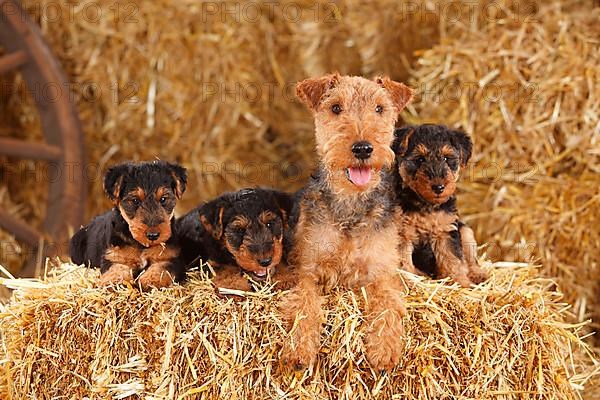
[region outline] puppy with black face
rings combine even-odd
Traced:
[[[262,281],[270,276],[281,282],[288,282],[287,267],[284,263],[284,232],[287,226],[287,219],[293,205],[293,195],[278,191],[256,188],[227,193],[191,211],[177,221],[177,235],[182,244],[184,258],[187,264],[199,259],[207,261],[216,269],[215,284],[220,287],[250,291],[251,287],[245,275],[256,281]]]
[[[465,167],[471,156],[472,148],[472,140],[463,132],[440,125],[426,124],[418,126],[408,126],[396,130],[393,148],[396,155],[396,191],[401,212],[397,213],[398,225],[404,239],[401,248],[404,269],[415,272],[415,267],[422,271],[439,278],[450,277],[465,287],[484,281],[487,277],[487,273],[479,267],[476,256],[476,245],[472,229],[459,220],[455,192],[461,168]]]
[[[127,282],[137,282],[142,289],[170,286],[174,281],[181,281],[185,275],[184,266],[179,257],[179,247],[173,234],[174,218],[174,209],[177,201],[185,192],[187,177],[186,169],[178,165],[160,161],[138,163],[124,163],[109,168],[104,178],[104,191],[114,206],[112,210],[95,218],[90,224],[80,229],[70,241],[70,254],[73,262],[101,268],[101,285],[106,286]]]

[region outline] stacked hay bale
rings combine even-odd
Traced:
[[[307,374],[286,373],[278,362],[281,345],[287,334],[276,307],[281,295],[264,289],[241,302],[219,298],[209,282],[195,276],[185,286],[143,293],[129,287],[111,291],[95,288],[97,272],[64,264],[52,277],[41,281],[3,280],[5,285],[16,289],[13,299],[2,310],[0,317],[4,358],[1,364],[4,398],[21,399],[28,398],[51,399],[66,394],[79,398],[122,398],[138,395],[150,398],[238,398],[388,399],[398,396],[407,399],[440,398],[505,398],[574,399],[593,371],[586,366],[590,359],[586,347],[578,337],[581,326],[565,323],[567,311],[551,281],[537,278],[534,268],[497,269],[488,283],[471,290],[440,283],[421,281],[415,276],[405,276],[414,286],[406,298],[409,315],[406,319],[406,356],[394,371],[381,376],[370,369],[363,353],[364,322],[362,312],[365,299],[351,292],[339,291],[327,296],[327,315],[318,364]]]
[[[10,265],[18,265],[24,257],[23,253],[27,251],[22,245],[17,242],[13,236],[6,233],[7,232],[0,231],[0,250],[2,257],[6,259]],[[19,215],[22,213],[22,209],[16,204],[12,202],[6,188],[0,188],[0,204],[2,207],[13,215]],[[0,287],[0,301],[8,299],[11,293],[6,287]]]
[[[568,301],[576,306],[578,317],[582,320],[594,316],[597,329],[600,314],[592,315],[598,310],[600,263],[600,229],[600,148],[600,28],[598,24],[600,9],[587,4],[557,2],[542,6],[536,14],[526,18],[514,18],[509,14],[499,23],[484,24],[476,29],[465,25],[455,27],[454,36],[424,53],[414,72],[412,84],[419,88],[421,95],[414,107],[414,122],[438,122],[464,128],[473,136],[475,143],[474,158],[470,168],[463,172],[460,208],[476,231],[479,241],[487,243],[487,255],[493,259],[542,260],[544,275],[558,277],[558,285],[566,292]]]
[[[89,158],[92,165],[90,210],[95,212],[106,207],[99,179],[107,164],[126,159],[162,158],[182,162],[196,172],[189,198],[201,199],[214,194],[226,187],[263,183],[275,185],[286,170],[286,165],[279,165],[282,159],[303,164],[292,137],[273,130],[270,125],[271,115],[282,115],[273,105],[288,103],[286,83],[298,74],[287,55],[295,47],[285,48],[283,44],[290,31],[275,10],[271,23],[258,2],[244,7],[235,2],[207,2],[192,6],[186,3],[107,1],[81,4],[76,8],[69,2],[29,1],[25,6],[39,18],[43,31],[65,65],[73,83],[72,89],[83,121]],[[254,161],[259,158],[264,161],[260,166]],[[287,116],[295,110],[292,103]]]
[[[300,187],[313,167],[312,123],[305,109],[294,100],[294,83],[303,78],[337,70],[343,73],[373,75],[385,73],[399,80],[407,80],[409,65],[422,50],[453,34],[455,27],[487,18],[491,11],[506,9],[519,15],[529,15],[537,2],[512,1],[486,2],[476,6],[470,1],[453,2],[449,0],[405,2],[379,0],[376,4],[355,0],[336,2],[303,2],[209,1],[196,4],[164,2],[109,1],[74,3],[49,0],[26,0],[22,4],[39,23],[46,38],[64,66],[70,79],[62,94],[71,96],[77,104],[84,127],[89,164],[85,170],[90,186],[88,217],[109,207],[101,192],[101,175],[106,165],[127,159],[139,160],[157,157],[180,161],[190,169],[192,185],[181,206],[181,211],[222,191],[252,185],[268,185],[292,190]],[[0,106],[13,118],[20,137],[39,136],[39,127],[22,81],[17,80],[14,89],[0,100]],[[44,216],[43,201],[37,201],[45,192],[45,182],[29,179],[31,174],[19,173],[17,178],[7,182],[13,193],[23,194],[17,201],[27,204],[26,218],[34,223]],[[28,169],[11,162],[20,171]]]
[[[247,186],[264,185],[293,190],[299,188],[313,167],[312,122],[306,110],[295,100],[294,85],[298,80],[335,70],[350,74],[389,73],[398,79],[407,79],[406,60],[413,60],[414,51],[429,47],[437,41],[444,1],[395,2],[380,0],[375,5],[355,0],[336,2],[316,2],[208,1],[192,4],[184,2],[107,0],[77,3],[49,0],[24,0],[23,5],[40,25],[43,33],[65,68],[71,82],[62,94],[72,96],[79,110],[86,138],[86,149],[89,160],[86,173],[90,187],[88,217],[109,207],[101,191],[101,175],[108,164],[129,159],[137,160],[159,158],[179,161],[191,170],[191,183],[180,209],[184,210],[223,191]],[[22,136],[39,135],[39,128],[24,120],[35,120],[34,111],[27,103],[27,91],[17,79],[14,89],[0,100],[0,106],[9,115],[18,116],[13,125]],[[32,209],[24,217],[35,223],[44,212],[36,208],[46,188],[38,181],[22,189],[29,176],[21,176],[7,183],[13,192],[23,194],[22,202]]]
[[[311,171],[313,158],[312,125],[307,112],[295,99],[294,84],[301,79],[335,70],[350,74],[388,73],[406,79],[408,75],[402,59],[412,59],[414,50],[429,47],[437,40],[440,7],[425,1],[412,2],[409,9],[388,0],[381,0],[377,7],[368,7],[353,0],[338,2],[303,2],[209,1],[196,4],[164,2],[103,1],[78,4],[45,0],[26,0],[23,5],[39,23],[51,46],[63,63],[72,82],[70,89],[81,114],[92,172],[91,177],[90,215],[106,207],[99,186],[99,175],[106,165],[118,160],[154,157],[176,159],[190,168],[196,181],[188,198],[200,199],[214,196],[224,190],[259,184],[296,189]],[[421,40],[405,39],[413,31]]]
[[[313,166],[312,121],[293,96],[294,81],[329,71],[371,75],[387,73],[403,81],[413,58],[422,54],[412,80],[423,96],[412,109],[412,120],[464,126],[476,139],[474,166],[463,177],[462,210],[493,258],[543,258],[544,274],[558,275],[581,320],[587,318],[598,271],[598,226],[599,205],[598,178],[598,40],[598,12],[589,0],[538,7],[538,2],[487,2],[478,7],[471,2],[422,1],[408,2],[377,1],[303,2],[202,2],[198,3],[109,1],[73,3],[44,0],[25,0],[24,4],[35,17],[73,80],[71,90],[82,117],[90,163],[90,216],[108,206],[101,193],[100,174],[107,164],[122,160],[155,157],[180,161],[192,171],[191,188],[182,209],[227,189],[260,184],[292,189],[299,187]],[[470,291],[419,282],[409,297],[407,360],[392,375],[380,378],[369,370],[362,354],[361,299],[344,292],[332,295],[323,355],[311,378],[286,376],[277,371],[277,350],[285,334],[274,305],[279,296],[264,292],[239,305],[217,299],[206,282],[195,279],[189,287],[144,294],[124,290],[109,294],[93,288],[93,275],[63,270],[65,276],[40,283],[10,282],[21,288],[3,314],[0,326],[6,356],[0,385],[16,398],[30,392],[47,399],[65,393],[122,398],[135,393],[216,397],[278,397],[287,392],[294,398],[367,398],[398,393],[409,398],[438,398],[442,396],[575,398],[577,386],[588,379],[581,343],[573,334],[580,328],[563,323],[571,319],[547,281],[532,279],[527,272],[501,273],[483,288]],[[19,133],[37,135],[32,111],[9,95],[7,109],[20,115]],[[413,52],[440,42],[433,50]],[[40,212],[31,207],[32,220]]]

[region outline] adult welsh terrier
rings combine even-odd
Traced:
[[[364,289],[367,296],[367,333],[365,347],[367,357],[373,368],[380,370],[393,368],[398,362],[402,353],[404,332],[402,318],[405,314],[402,288],[396,269],[400,264],[398,245],[398,233],[392,217],[394,212],[394,194],[392,180],[394,126],[400,111],[412,100],[413,92],[409,87],[386,78],[369,79],[332,74],[317,78],[304,80],[296,86],[297,96],[310,108],[315,120],[316,148],[320,161],[316,172],[300,194],[290,221],[293,226],[293,248],[290,255],[290,263],[297,269],[298,283],[283,301],[282,309],[290,329],[290,340],[285,343],[282,354],[285,363],[296,368],[306,367],[314,363],[320,346],[323,294],[333,288],[340,286],[355,290]]]

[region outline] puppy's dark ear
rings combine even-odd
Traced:
[[[174,180],[172,188],[178,199],[180,199],[184,193],[186,189],[187,181],[187,169],[177,164],[167,163],[168,167]]]
[[[124,177],[128,174],[129,170],[129,164],[125,163],[116,165],[108,169],[104,177],[103,183],[103,187],[106,194],[111,201],[116,204],[120,198],[121,190],[124,185]]]
[[[87,227],[82,227],[78,232],[74,234],[69,243],[69,252],[71,259],[75,264],[80,265],[86,263],[86,256],[87,244],[88,236]]]
[[[288,218],[291,213],[294,204],[294,200],[292,195],[286,192],[274,191],[273,194],[278,207],[282,213],[283,221],[283,226],[287,226],[288,222]]]
[[[451,139],[453,146],[457,148],[460,152],[460,158],[461,166],[464,167],[466,166],[472,154],[472,150],[473,144],[471,138],[464,132],[459,130],[451,131]]]
[[[296,95],[311,111],[315,112],[321,102],[323,97],[328,90],[336,86],[341,76],[337,72],[333,74],[329,74],[318,78],[308,78],[296,84]]]
[[[398,113],[400,113],[412,100],[414,96],[414,91],[410,88],[402,83],[397,82],[392,80],[387,77],[376,77],[374,81],[388,91],[391,96]]]
[[[211,234],[216,240],[220,240],[223,235],[223,218],[224,208],[222,205],[212,204],[204,205],[199,211],[199,215],[200,223],[203,225],[207,232]]]
[[[414,127],[407,126],[400,128],[396,128],[394,132],[395,139],[392,145],[392,149],[399,157],[405,156],[409,146],[409,142],[412,135],[414,131]]]

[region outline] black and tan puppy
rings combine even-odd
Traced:
[[[174,209],[177,201],[185,192],[187,176],[185,168],[178,165],[160,161],[139,163],[123,163],[109,169],[104,178],[104,191],[115,206],[112,210],[95,218],[90,224],[80,229],[70,240],[70,254],[73,262],[101,268],[102,275],[100,281],[102,286],[136,281],[142,289],[170,286],[174,281],[181,281],[185,276],[184,265],[179,256],[179,247],[172,232],[174,221]]]
[[[476,256],[476,244],[472,230],[459,219],[455,193],[460,168],[466,166],[472,151],[472,140],[463,132],[440,125],[427,124],[418,126],[408,126],[396,130],[393,149],[396,154],[396,191],[402,212],[398,214],[398,224],[402,235],[401,252],[403,268],[416,273],[415,267],[422,271],[439,278],[449,277],[465,287],[487,280],[487,273],[479,267]]]
[[[293,278],[285,262],[284,251],[284,232],[287,226],[287,220],[293,205],[293,196],[283,192],[257,188],[228,193],[200,206],[177,220],[176,231],[182,246],[184,259],[188,265],[198,259],[209,262],[216,272],[214,282],[217,286],[241,290],[250,290],[251,286],[245,275],[256,281],[261,281],[270,276],[279,283],[278,287],[284,288],[290,285]]]

